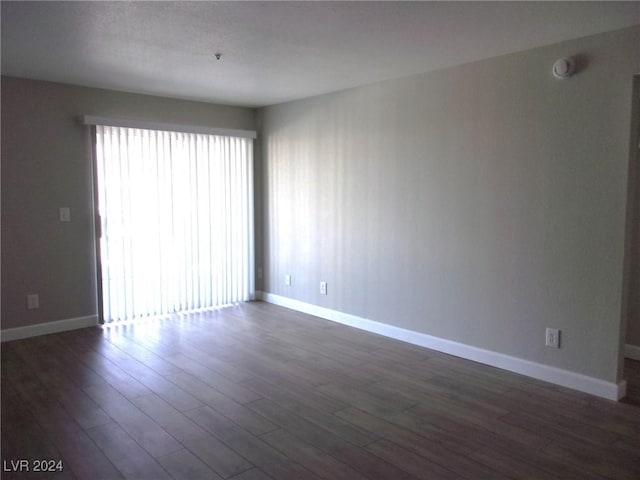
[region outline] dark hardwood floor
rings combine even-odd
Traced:
[[[137,324],[85,329],[2,344],[2,478],[111,479],[176,479],[293,480],[316,479],[372,480],[427,479],[640,479],[640,405],[616,403],[259,302],[255,302],[210,313],[141,322]],[[63,461],[63,472],[14,473],[21,458],[32,471],[36,460]],[[636,363],[627,363],[636,379],[640,380]]]

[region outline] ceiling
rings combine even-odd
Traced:
[[[1,2],[1,69],[6,75],[133,92],[252,107],[263,106],[474,61],[571,39],[640,24],[640,2],[234,2]],[[216,52],[223,53],[220,61],[214,58]]]

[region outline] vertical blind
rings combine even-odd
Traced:
[[[100,250],[102,283],[103,317],[106,322],[214,308],[252,299],[254,295],[253,194],[253,145],[249,138],[96,125],[96,151],[99,211],[101,226]]]

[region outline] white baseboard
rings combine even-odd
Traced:
[[[42,323],[21,327],[12,328],[0,330],[0,341],[3,342],[15,340],[42,335],[50,334],[98,325],[98,315],[91,315],[89,316],[74,318]]]
[[[622,381],[617,384],[581,374],[476,347],[375,321],[352,315],[266,292],[257,292],[257,297],[264,301],[353,327],[445,353],[524,375],[541,380],[601,397],[612,400],[618,400],[626,395],[626,382]]]
[[[640,346],[632,345],[627,343],[624,347],[624,356],[627,358],[640,361]]]

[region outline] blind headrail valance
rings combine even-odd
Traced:
[[[218,128],[203,126],[165,123],[148,121],[88,115],[83,115],[79,117],[79,122],[84,125],[97,125],[155,130],[192,133],[223,136],[249,138],[253,139],[257,138],[257,132],[252,130],[232,129]]]

